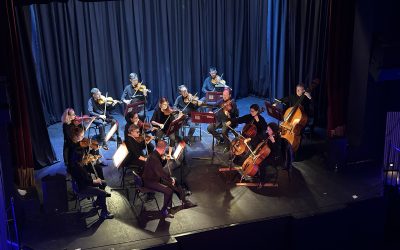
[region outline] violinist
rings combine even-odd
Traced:
[[[151,119],[151,124],[157,127],[156,134],[156,141],[157,141],[161,140],[167,131],[171,123],[175,118],[174,119],[174,114],[176,114],[180,112],[172,109],[169,105],[168,101],[165,97],[161,97],[163,98],[160,98],[158,107],[155,109],[153,115]],[[168,155],[171,156],[173,147],[175,146],[175,142],[179,139],[180,140],[179,136],[178,136],[177,132],[169,135],[169,139],[170,144]]]
[[[278,102],[283,102],[286,106],[286,108],[293,107],[299,100],[303,94],[307,98],[303,98],[302,102],[300,104],[303,108],[308,117],[310,114],[311,108],[312,98],[311,94],[308,92],[306,92],[305,87],[303,83],[300,83],[296,85],[296,95],[290,95],[286,97],[279,99],[278,98]],[[273,104],[276,105],[276,103]]]
[[[84,136],[84,131],[81,127],[77,127],[73,129],[72,140],[73,144],[69,156],[69,160],[71,172],[70,173],[72,177],[77,183],[80,194],[94,195],[98,197],[97,198],[93,205],[99,206],[101,209],[101,219],[111,219],[115,216],[108,211],[106,201],[106,197],[110,197],[112,195],[104,190],[105,186],[105,181],[100,178],[93,179],[85,166],[83,165],[82,160],[86,153],[86,148],[81,147],[80,143]]]
[[[280,161],[282,156],[281,149],[281,139],[279,131],[279,125],[273,122],[268,124],[267,129],[267,143],[269,147],[271,150],[270,154],[267,156],[261,164],[260,169],[260,180],[262,183],[266,181],[266,169],[268,166],[275,165],[279,164]]]
[[[209,76],[204,80],[202,88],[202,91],[205,97],[206,92],[213,91],[215,90],[215,85],[216,85],[221,81],[221,77],[218,75],[217,74],[217,69],[214,67],[210,67],[209,70]]]
[[[193,135],[195,131],[195,128],[189,117],[191,112],[196,111],[197,111],[200,106],[202,105],[202,101],[198,100],[198,97],[193,95],[189,94],[187,89],[185,85],[181,85],[177,87],[180,93],[180,94],[176,99],[174,105],[174,109],[182,111],[183,113],[184,114],[188,116],[185,122],[185,124],[189,126],[189,130],[188,135],[186,141],[189,145],[192,140],[193,142]]]
[[[217,120],[215,124],[210,124],[207,128],[208,132],[212,134],[216,138],[218,143],[224,143],[227,148],[229,148],[230,144],[228,133],[230,129],[226,125],[226,121],[237,118],[239,115],[239,111],[236,104],[232,98],[231,100],[231,94],[229,89],[225,89],[223,92],[223,99],[222,99],[216,103],[216,107],[219,107],[216,112],[216,120]],[[215,130],[222,127],[221,131],[221,135]]]
[[[126,162],[126,164],[139,166],[139,174],[141,174],[145,165],[146,159],[144,152],[149,153],[153,152],[154,148],[146,134],[145,139],[143,134],[140,133],[140,129],[136,124],[131,124],[128,130],[128,135],[125,140],[125,143],[129,152]]]
[[[75,121],[74,120],[76,116],[74,109],[70,108],[67,108],[63,113],[62,117],[61,118],[63,130],[64,139],[63,150],[63,154],[64,162],[67,167],[67,171],[69,170],[68,165],[68,156],[69,150],[73,143],[72,142],[72,136],[73,128],[76,127],[73,121]],[[79,126],[80,124],[81,123],[77,124]]]
[[[99,127],[99,133],[100,137],[99,141],[102,143],[102,147],[106,150],[108,150],[108,147],[105,141],[105,125],[110,124],[112,128],[112,126],[117,123],[113,116],[108,111],[113,110],[118,102],[114,100],[110,105],[107,100],[104,103],[104,96],[102,96],[100,90],[97,88],[93,88],[91,91],[92,96],[88,102],[88,111],[90,115],[97,118],[92,122]],[[116,131],[117,136],[117,140],[120,140],[119,135],[119,128]]]
[[[226,122],[227,125],[230,126],[232,125],[235,126],[238,124],[247,123],[242,132],[243,137],[252,137],[249,144],[253,150],[265,137],[265,132],[267,128],[267,123],[260,113],[260,108],[258,104],[252,104],[250,107],[250,114],[245,115],[240,117],[231,119],[231,120]],[[249,131],[250,130],[254,129],[255,128],[256,130],[256,135],[254,136],[247,135]],[[254,126],[252,129],[252,125],[254,125]]]

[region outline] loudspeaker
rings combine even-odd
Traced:
[[[66,179],[64,175],[57,174],[53,176],[48,175],[42,178],[43,203],[44,211],[47,213],[53,213],[66,212],[68,209],[68,201],[67,192]]]

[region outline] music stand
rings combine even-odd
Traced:
[[[138,113],[143,110],[144,112],[145,108],[145,101],[136,101],[138,102],[131,103],[127,105],[124,112],[124,116],[131,112]]]
[[[207,92],[206,93],[206,98],[207,102],[215,102],[215,103],[222,99],[223,92],[213,91],[209,91]]]
[[[191,112],[191,116],[192,122],[196,123],[215,124],[216,122],[216,116],[214,113],[204,112],[193,112],[195,111]],[[214,144],[215,140],[214,136],[212,136],[213,140],[212,141],[212,152],[213,152],[211,160],[213,160],[214,156]],[[209,158],[192,157],[192,159],[208,160]]]
[[[118,128],[119,123],[117,121],[110,129],[105,138],[104,143],[107,143],[117,130]],[[118,142],[119,138],[117,135],[118,139],[117,137],[117,147],[119,142],[119,140]]]
[[[118,170],[126,158],[128,156],[129,152],[124,142],[118,148],[114,154],[112,158],[114,166],[114,168],[115,166]],[[123,190],[126,192],[126,196],[129,201],[129,191],[125,186],[125,171],[126,171],[123,167],[122,172],[123,170],[121,180],[120,187],[112,188],[111,187],[111,191],[117,190]]]
[[[172,134],[179,130],[182,126],[187,116],[186,115],[182,115],[182,116],[178,118],[171,122],[165,134],[168,136],[171,134]]]
[[[266,101],[265,100],[265,104],[267,111],[268,115],[278,120],[278,121],[282,121],[283,117],[283,113],[282,110],[272,105],[270,102]]]

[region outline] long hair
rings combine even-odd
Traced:
[[[72,120],[71,113],[75,111],[71,108],[67,108],[63,113],[61,119],[62,123],[71,124]]]

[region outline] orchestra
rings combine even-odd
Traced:
[[[203,82],[202,95],[212,92],[220,93],[220,99],[209,102],[203,98],[199,98],[198,93],[191,94],[185,85],[178,85],[179,94],[171,108],[167,98],[161,96],[149,122],[144,112],[135,110],[126,112],[125,119],[124,140],[128,153],[125,159],[125,165],[133,165],[138,167],[138,174],[143,177],[144,186],[164,194],[164,202],[161,212],[163,217],[173,218],[168,209],[171,205],[172,194],[176,193],[183,203],[185,208],[196,206],[185,198],[189,190],[185,190],[177,183],[171,172],[167,173],[162,169],[171,165],[169,160],[177,160],[172,155],[173,150],[181,143],[192,144],[195,129],[191,116],[192,112],[209,117],[205,121],[195,120],[209,124],[207,130],[216,139],[217,144],[225,147],[224,153],[228,154],[232,163],[240,166],[242,177],[251,177],[258,176],[260,184],[266,182],[266,170],[269,166],[277,164],[281,158],[281,142],[284,137],[293,148],[298,147],[295,140],[291,141],[287,134],[294,133],[290,119],[292,114],[303,111],[306,118],[309,110],[309,105],[312,99],[310,92],[302,84],[296,85],[296,95],[277,99],[273,106],[284,102],[292,111],[285,115],[280,124],[267,122],[261,114],[265,109],[256,104],[251,104],[249,113],[239,117],[239,112],[236,102],[231,96],[232,90],[218,74],[215,67],[209,67],[209,75]],[[106,184],[102,169],[99,164],[101,156],[100,149],[108,150],[105,129],[106,125],[117,125],[116,131],[111,131],[119,137],[118,124],[110,112],[119,104],[128,105],[145,100],[151,92],[139,79],[137,73],[129,73],[130,84],[125,87],[120,100],[116,100],[107,94],[103,96],[98,88],[93,88],[88,103],[88,115],[77,116],[73,108],[67,108],[61,118],[63,126],[64,142],[63,155],[67,170],[78,183],[81,189],[97,194],[97,200],[103,211],[102,218],[114,218],[107,210],[104,198],[110,195],[104,191]],[[84,133],[92,123],[96,125],[99,131],[99,138],[84,138]],[[189,133],[181,139],[179,132],[182,125],[189,126]],[[241,132],[234,130],[240,124],[245,124]],[[209,112],[203,112],[203,107],[209,108]],[[230,130],[235,138],[230,139]],[[218,87],[222,86],[222,91],[218,92]],[[180,163],[176,161],[175,165]]]

